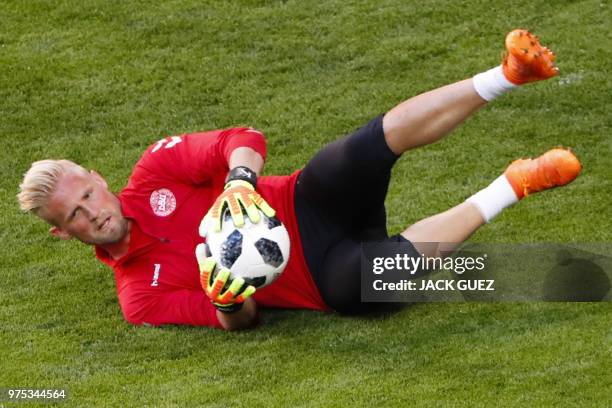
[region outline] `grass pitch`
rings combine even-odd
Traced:
[[[266,174],[286,174],[301,166],[321,147],[412,95],[475,74],[498,63],[505,33],[518,26],[534,30],[558,55],[562,77],[528,86],[494,102],[444,141],[406,154],[396,167],[387,203],[390,231],[397,232],[418,219],[446,209],[488,184],[513,158],[538,154],[555,145],[571,146],[583,162],[584,172],[573,185],[534,197],[505,212],[471,239],[484,242],[611,242],[610,91],[610,5],[604,1],[523,1],[505,5],[481,1],[371,1],[113,2],[89,1],[4,1],[0,9],[0,79],[1,197],[0,387],[67,387],[71,393],[67,406],[541,406],[611,406],[611,308],[609,303],[573,304],[421,304],[379,319],[349,318],[306,311],[265,311],[261,328],[240,334],[190,327],[136,328],[123,323],[115,295],[111,271],[95,261],[91,249],[73,242],[55,242],[41,222],[19,213],[15,199],[21,177],[32,161],[48,157],[72,159],[105,175],[113,190],[120,190],[144,147],[165,135],[247,124],[265,132],[270,146]]]

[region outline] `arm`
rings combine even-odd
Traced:
[[[221,327],[227,330],[236,330],[248,328],[254,326],[257,321],[257,310],[255,301],[251,297],[256,291],[254,286],[246,284],[244,279],[239,277],[230,278],[231,273],[229,269],[219,266],[210,253],[207,244],[197,244],[195,252],[200,272],[200,282],[204,293],[210,300],[210,305],[214,305],[217,310],[215,315]]]
[[[223,329],[230,331],[246,329],[253,327],[257,322],[257,308],[256,303],[252,298],[248,298],[244,302],[242,309],[233,313],[225,313],[217,310],[217,317]]]
[[[257,308],[256,303],[251,297],[245,300],[241,310],[231,313],[225,313],[219,310],[216,311],[217,317],[223,329],[230,331],[237,330],[247,329],[254,326],[257,320]],[[255,172],[259,176],[262,171],[264,163],[263,156],[250,147],[238,147],[231,152],[229,163],[230,170],[236,167],[241,166],[247,167]]]
[[[136,325],[147,324],[155,326],[171,324],[187,325],[205,327],[211,327],[230,331],[247,329],[256,325],[258,316],[256,302],[252,299],[246,299],[242,309],[233,313],[223,313],[215,308],[206,294],[201,290],[180,289],[163,293],[157,298],[155,303],[149,306],[144,314],[127,312],[122,308],[126,321]]]
[[[188,134],[177,136],[167,137],[150,146],[136,166],[138,170],[164,178],[196,185],[204,183],[216,176],[225,175],[233,168],[239,166],[253,167],[253,171],[260,173],[266,157],[266,143],[264,135],[260,132],[250,128],[234,128],[230,129]]]
[[[235,330],[247,329],[254,326],[257,322],[257,309],[256,302],[251,298],[247,298],[244,302],[242,308],[237,311],[229,313],[217,310],[216,315],[223,329],[230,331]],[[264,160],[261,154],[249,147],[237,147],[231,153],[228,163],[230,171],[237,167],[246,167],[252,170],[259,176],[263,170]]]
[[[211,225],[217,231],[221,230],[221,219],[224,208],[229,208],[233,220],[236,227],[242,227],[244,223],[243,208],[253,224],[259,222],[260,217],[258,209],[262,211],[267,217],[273,217],[275,212],[256,190],[256,180],[263,168],[265,157],[254,149],[246,146],[239,146],[228,152],[229,157],[228,162],[229,171],[224,191],[217,199],[204,218],[200,226],[200,235],[206,238],[207,230]]]
[[[230,170],[236,167],[241,166],[247,167],[255,172],[258,176],[260,175],[264,165],[264,160],[262,156],[258,152],[253,149],[249,147],[238,147],[232,151],[230,156],[229,163],[229,168]]]

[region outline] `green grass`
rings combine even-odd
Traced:
[[[18,212],[15,196],[21,177],[34,159],[66,157],[98,170],[115,190],[121,189],[143,149],[162,135],[247,124],[265,131],[270,149],[266,174],[286,174],[301,166],[320,147],[412,95],[477,73],[498,63],[504,33],[517,26],[533,29],[558,53],[562,77],[521,89],[494,103],[441,143],[406,154],[396,167],[388,199],[389,229],[395,233],[414,221],[452,206],[486,185],[515,157],[537,154],[558,144],[572,146],[584,164],[584,173],[570,186],[535,197],[506,212],[472,238],[482,242],[611,242],[611,62],[610,5],[604,1],[529,1],[511,7],[484,1],[356,1],[131,2],[83,1],[4,1],[0,7],[0,163],[1,289],[0,296],[0,387],[69,387],[71,406],[609,406],[612,393],[611,307],[609,303],[561,304],[421,304],[379,319],[349,318],[306,311],[265,311],[261,328],[241,334],[189,327],[139,328],[123,323],[115,295],[111,271],[94,260],[90,249],[75,242],[55,242],[42,222]]]

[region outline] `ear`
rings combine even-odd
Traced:
[[[55,226],[54,226],[49,229],[50,234],[60,239],[66,240],[70,240],[72,237],[69,233]]]
[[[105,189],[109,188],[108,187],[108,185],[105,179],[98,173],[94,170],[90,170],[90,173],[97,183],[103,187]]]

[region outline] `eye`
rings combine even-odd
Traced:
[[[70,215],[68,219],[69,221],[73,220],[76,216],[79,210],[77,207]]]

